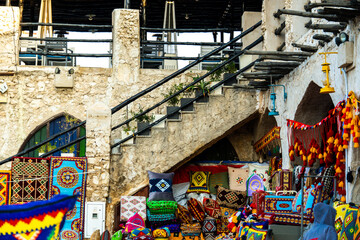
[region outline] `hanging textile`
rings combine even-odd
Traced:
[[[273,143],[275,148],[275,146],[280,146],[280,140],[279,142],[280,136],[280,127],[275,127],[272,129],[267,133],[259,140],[254,144],[254,148],[257,153],[258,153],[271,143]]]
[[[32,158],[14,157],[12,161],[11,172],[12,176],[11,193],[11,204],[17,204],[35,201],[40,200],[48,200],[48,192],[49,170],[49,163],[48,159],[38,158]]]
[[[1,171],[0,172],[0,206],[4,205],[8,205],[10,202],[11,183],[11,171],[7,171],[3,170]]]
[[[52,176],[49,186],[49,198],[59,194],[73,195],[80,194],[76,202],[74,207],[71,211],[67,213],[66,218],[63,229],[60,234],[60,239],[69,239],[65,236],[77,236],[76,240],[77,239],[82,239],[83,235],[82,235],[84,220],[85,194],[86,182],[87,162],[87,158],[75,158],[55,157],[51,157],[50,166],[50,176]]]

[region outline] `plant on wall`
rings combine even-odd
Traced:
[[[132,117],[135,121],[140,122],[144,122],[148,123],[154,121],[155,117],[154,114],[148,115],[150,114],[145,114],[140,116],[136,116],[143,113],[144,111],[140,105],[139,107],[139,111],[137,112],[132,112],[131,110],[131,113],[133,117]]]
[[[171,86],[171,87],[167,89],[167,93],[163,94],[165,93],[161,94],[166,98],[170,97],[171,96],[184,87],[184,83],[178,83],[180,84],[175,84]],[[168,100],[167,102],[169,106],[176,106],[180,101],[180,94],[178,95],[173,97]]]

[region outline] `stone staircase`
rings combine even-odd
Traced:
[[[181,116],[180,120],[166,120],[165,127],[153,127],[150,136],[137,136],[135,140],[135,144],[122,144],[117,154],[112,155],[110,170],[110,178],[111,198],[113,203],[117,201],[121,195],[128,195],[133,194],[148,184],[147,174],[147,170],[158,172],[165,172],[185,162],[201,152],[229,133],[234,129],[251,120],[257,113],[259,106],[260,91],[248,90],[226,86],[222,86],[222,94],[210,94],[209,102],[205,103],[194,103],[194,111],[181,112]]]

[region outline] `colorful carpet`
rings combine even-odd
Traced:
[[[44,201],[39,201],[18,205],[8,205],[0,207],[0,239],[5,240],[56,240],[59,233],[62,227],[67,210],[68,211],[73,208],[77,197],[64,195],[59,195],[50,200]]]
[[[12,182],[11,187],[11,204],[16,204],[36,201],[39,200],[48,200],[49,165],[49,161],[47,159],[35,158],[28,158],[16,157],[12,159],[11,174]]]
[[[0,171],[0,206],[4,205],[8,205],[10,202],[11,183],[11,171],[7,171],[3,170],[4,171]]]
[[[66,218],[63,229],[60,235],[60,239],[69,239],[65,236],[75,236],[79,235],[78,240],[83,238],[84,215],[86,184],[87,160],[86,158],[75,158],[55,157],[51,157],[50,166],[50,176],[54,176],[50,178],[49,193],[49,198],[59,194],[64,194],[71,195],[80,194],[80,196],[78,197],[74,207],[71,211],[67,213]]]

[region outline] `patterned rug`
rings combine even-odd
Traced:
[[[11,204],[16,204],[36,201],[39,200],[48,200],[49,165],[49,161],[47,159],[35,158],[28,158],[16,157],[12,159],[11,173],[12,177],[11,198]]]
[[[75,158],[55,157],[51,157],[50,166],[50,176],[54,176],[50,179],[49,190],[49,198],[53,197],[54,195],[63,194],[71,195],[80,194],[75,204],[75,207],[71,211],[67,213],[66,218],[62,232],[60,235],[60,239],[69,239],[65,236],[75,236],[80,235],[78,239],[83,239],[83,233],[84,215],[86,184],[86,174],[82,174],[87,172],[87,158]]]
[[[10,202],[11,183],[11,171],[7,171],[3,170],[4,171],[0,171],[0,206],[4,205],[8,205]]]

